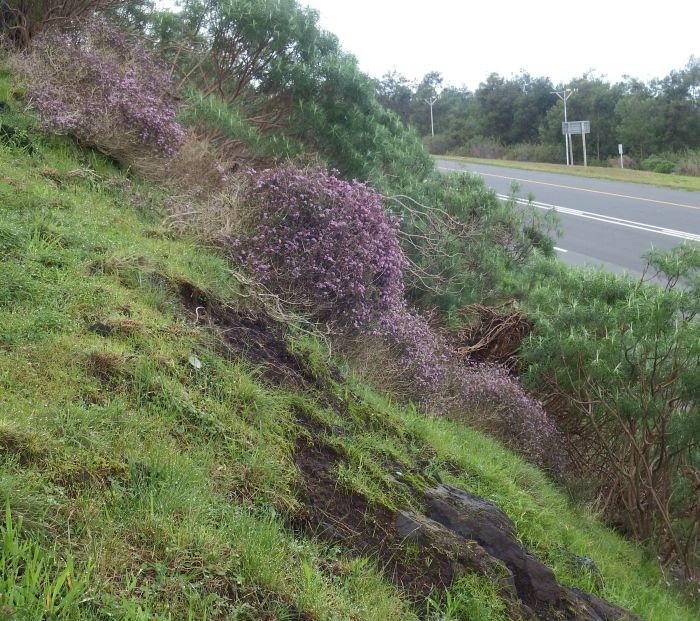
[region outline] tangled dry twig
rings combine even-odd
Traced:
[[[475,361],[497,363],[510,369],[514,368],[517,362],[516,356],[522,341],[530,331],[532,326],[527,318],[516,306],[513,301],[496,307],[476,304],[465,307],[459,312],[459,316],[466,321],[459,329],[444,328],[445,335],[453,345],[458,356],[463,359],[470,359]]]

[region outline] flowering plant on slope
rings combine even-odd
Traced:
[[[126,163],[136,158],[152,155],[171,155],[179,149],[184,137],[183,129],[176,121],[176,100],[168,71],[157,63],[143,44],[105,20],[94,19],[70,31],[46,30],[35,39],[29,53],[18,59],[17,66],[29,81],[28,97],[40,115],[44,129],[74,135],[78,140]]]
[[[278,290],[287,291],[291,288],[295,297],[313,305],[315,314],[325,321],[349,328],[359,328],[403,304],[404,289],[402,271],[407,264],[396,235],[398,222],[384,214],[381,196],[363,183],[345,181],[319,168],[303,171],[288,166],[251,174],[251,183],[246,200],[251,216],[248,226],[249,233],[234,242],[238,256],[248,264],[262,282]]]

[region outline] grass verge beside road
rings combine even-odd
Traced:
[[[451,156],[436,156],[436,159],[520,169],[527,170],[579,176],[583,177],[650,185],[659,187],[691,191],[700,191],[700,177],[694,177],[627,169],[596,167],[570,166],[545,163],[486,159]]]

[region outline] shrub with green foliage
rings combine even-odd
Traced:
[[[342,50],[336,36],[318,27],[318,12],[294,0],[186,0],[180,14],[157,14],[149,31],[162,55],[173,65],[180,86],[186,87],[191,108],[186,114],[187,122],[196,126],[201,122],[218,144],[230,147],[228,140],[247,139],[257,154],[285,155],[301,153],[316,154],[345,178],[369,181],[376,187],[401,185],[404,179],[424,179],[433,168],[433,163],[417,135],[377,102],[373,81],[359,70],[356,59]]]
[[[20,48],[26,48],[34,37],[46,26],[64,26],[80,18],[91,15],[98,10],[125,4],[127,0],[3,0],[0,11],[0,31],[6,39],[10,41]]]
[[[700,565],[698,509],[700,474],[700,339],[700,248],[687,244],[666,253],[648,252],[649,267],[646,279],[636,282],[600,271],[573,270],[556,264],[541,262],[530,269],[525,306],[535,324],[532,332],[522,345],[521,356],[526,384],[546,401],[566,431],[577,465],[598,486],[600,507],[638,539],[654,538],[666,556],[684,564],[690,573]],[[646,283],[653,275],[658,282]]]
[[[510,280],[517,280],[518,271],[530,261],[535,251],[552,256],[553,248],[550,233],[558,227],[555,213],[540,214],[535,208],[518,207],[514,200],[500,201],[494,191],[488,188],[480,176],[467,174],[452,174],[448,176],[435,173],[422,182],[406,183],[396,195],[390,194],[388,204],[401,218],[402,244],[412,267],[407,271],[407,290],[412,301],[422,308],[438,308],[445,313],[477,301],[490,300],[502,295]]]
[[[641,169],[664,174],[669,174],[675,171],[676,165],[673,161],[657,155],[652,155],[652,156],[641,161]]]

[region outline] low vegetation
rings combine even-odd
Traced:
[[[557,222],[499,200],[475,178],[438,176],[416,136],[377,102],[370,82],[332,36],[319,30],[315,13],[290,2],[189,0],[179,14],[152,11],[135,1],[98,17],[42,29],[6,48],[0,86],[2,192],[0,236],[0,410],[0,498],[5,501],[0,614],[10,618],[99,619],[361,618],[376,619],[635,619],[695,618],[698,609],[689,592],[697,565],[697,275],[700,262],[692,246],[649,258],[667,288],[570,271],[554,261],[550,236]],[[497,541],[462,516],[458,525],[435,508],[449,497],[448,507],[487,513]],[[594,519],[591,507],[639,543],[624,541]],[[518,452],[519,458],[473,429],[482,429]],[[575,493],[570,502],[550,479]],[[594,497],[612,481],[615,494]],[[31,19],[49,24],[48,9]],[[614,456],[601,467],[597,455]]]

